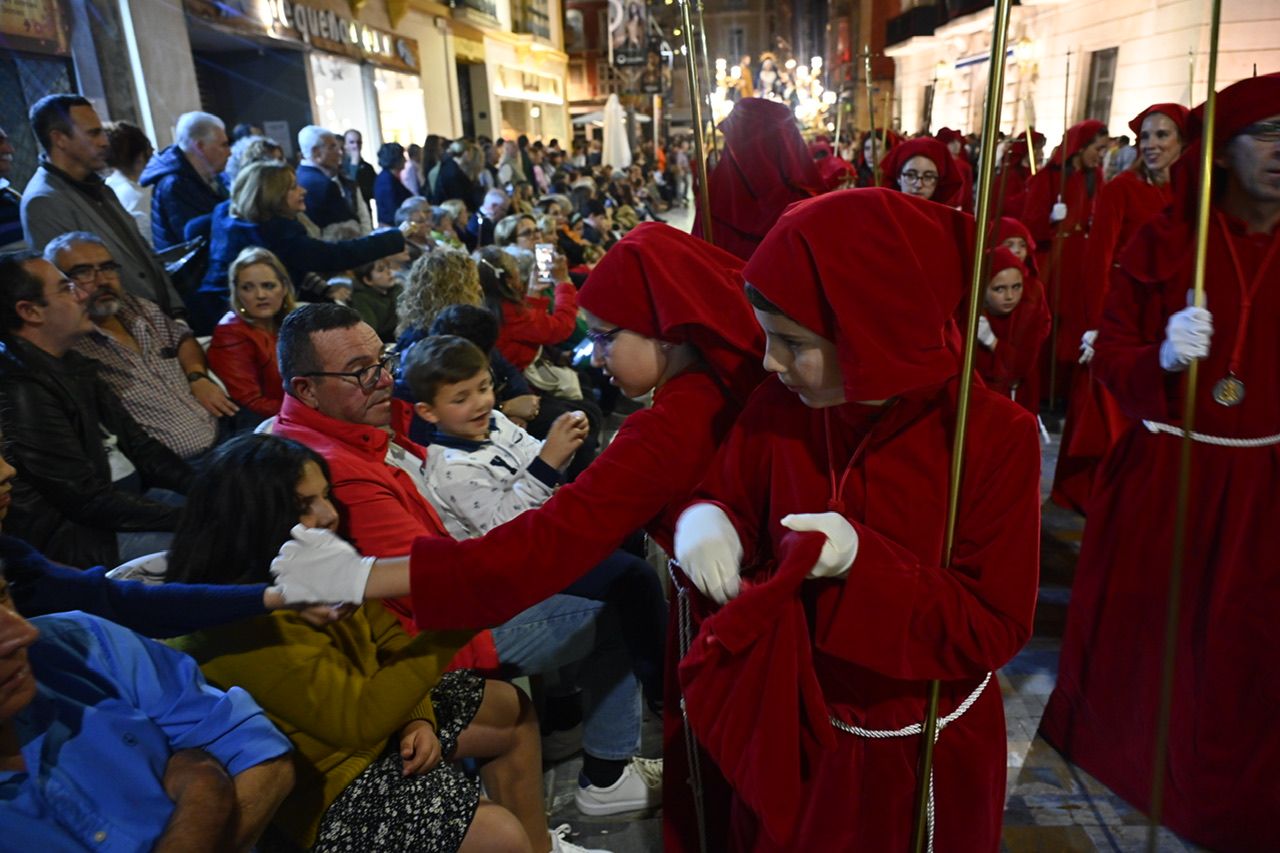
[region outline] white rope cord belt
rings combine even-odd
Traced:
[[[1189,436],[1195,442],[1217,446],[1243,448],[1264,447],[1280,444],[1280,434],[1254,438],[1234,438],[1214,436],[1192,431]],[[1157,421],[1143,420],[1142,425],[1153,434],[1161,433],[1183,438],[1187,434],[1183,429]]]
[[[921,735],[924,729],[923,722],[911,724],[895,730],[874,730],[852,725],[831,716],[829,720],[833,727],[843,732],[861,737],[873,739],[886,739]],[[934,740],[935,744],[943,729],[964,715],[978,699],[991,680],[993,673],[989,671],[982,681],[951,714],[939,719],[935,732]],[[929,783],[927,810],[926,814],[928,835],[927,850],[932,853],[934,846],[934,827],[935,809],[933,772],[931,767]]]

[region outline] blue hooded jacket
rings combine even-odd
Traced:
[[[144,186],[154,185],[152,200],[152,221],[153,243],[156,250],[161,251],[184,241],[184,229],[187,222],[197,217],[211,213],[217,204],[227,198],[226,190],[219,181],[216,189],[202,178],[181,150],[174,144],[153,155],[138,181]]]

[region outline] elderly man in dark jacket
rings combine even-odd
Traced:
[[[158,252],[184,241],[184,228],[190,220],[212,212],[215,206],[228,196],[220,177],[230,155],[230,147],[222,120],[206,112],[188,112],[179,117],[176,128],[175,143],[154,155],[139,179],[143,186],[154,186],[152,198],[152,225],[153,243]]]
[[[7,457],[19,472],[7,526],[54,560],[72,566],[114,565],[120,560],[116,532],[173,531],[180,510],[143,494],[151,486],[184,492],[193,472],[177,455],[145,433],[96,373],[95,363],[69,350],[73,343],[92,329],[83,293],[58,269],[34,253],[0,255],[0,415]]]

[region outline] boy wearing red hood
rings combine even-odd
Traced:
[[[1206,308],[1186,307],[1193,274],[1200,154],[1195,141],[1172,169],[1173,204],[1141,229],[1119,257],[1098,336],[1093,368],[1127,415],[1138,420],[1110,452],[1099,473],[1075,577],[1057,683],[1042,721],[1042,732],[1062,753],[1142,810],[1149,804],[1173,533],[1174,501],[1179,482],[1185,371],[1192,360],[1200,360],[1195,406],[1189,515],[1183,559],[1182,596],[1164,797],[1165,823],[1199,845],[1222,851],[1280,850],[1280,825],[1273,816],[1280,799],[1280,739],[1272,734],[1280,695],[1276,613],[1280,608],[1280,564],[1275,555],[1280,510],[1280,397],[1277,370],[1280,358],[1280,152],[1280,73],[1238,81],[1218,94],[1213,185],[1206,264]],[[1190,137],[1200,136],[1201,107],[1191,116]]]
[[[776,375],[754,393],[676,529],[675,548],[682,567],[707,598],[724,606],[706,620],[680,670],[690,725],[734,790],[731,837],[707,839],[711,850],[908,850],[928,681],[941,679],[943,728],[935,750],[933,835],[936,850],[998,850],[1005,785],[1005,732],[999,688],[990,673],[1012,657],[1029,636],[1038,580],[1039,454],[1035,417],[985,387],[974,387],[953,561],[941,566],[960,356],[959,335],[953,319],[963,292],[973,219],[959,212],[882,188],[838,192],[790,207],[743,271],[758,321],[767,334],[765,368]],[[851,229],[865,239],[842,239]]]
[[[973,171],[972,166],[964,152],[965,136],[960,130],[944,127],[934,137],[947,148],[949,154],[953,159],[955,168],[961,179],[961,184],[956,201],[964,212],[972,213],[974,204],[973,193]]]
[[[1048,164],[1028,181],[1021,218],[1033,235],[1039,247],[1036,262],[1045,280],[1051,313],[1056,313],[1057,329],[1056,352],[1046,356],[1057,360],[1056,394],[1063,397],[1070,386],[1070,377],[1079,355],[1079,341],[1087,328],[1088,306],[1098,304],[1097,294],[1105,285],[1087,280],[1087,249],[1094,199],[1104,182],[1101,161],[1109,140],[1105,125],[1098,121],[1088,120],[1070,127],[1063,142],[1053,153]],[[1061,242],[1058,256],[1054,257],[1055,240]],[[1063,182],[1064,159],[1066,172],[1065,186]]]

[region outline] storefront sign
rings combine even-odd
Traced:
[[[69,52],[66,32],[57,0],[0,0],[0,47],[43,53],[65,54]]]
[[[239,10],[230,4],[208,0],[184,0],[188,13],[200,18],[239,29],[260,32],[274,37],[295,40],[325,51],[364,60],[396,71],[418,73],[420,65],[417,41],[368,25],[336,12],[291,0],[260,0],[256,2],[244,2]]]

